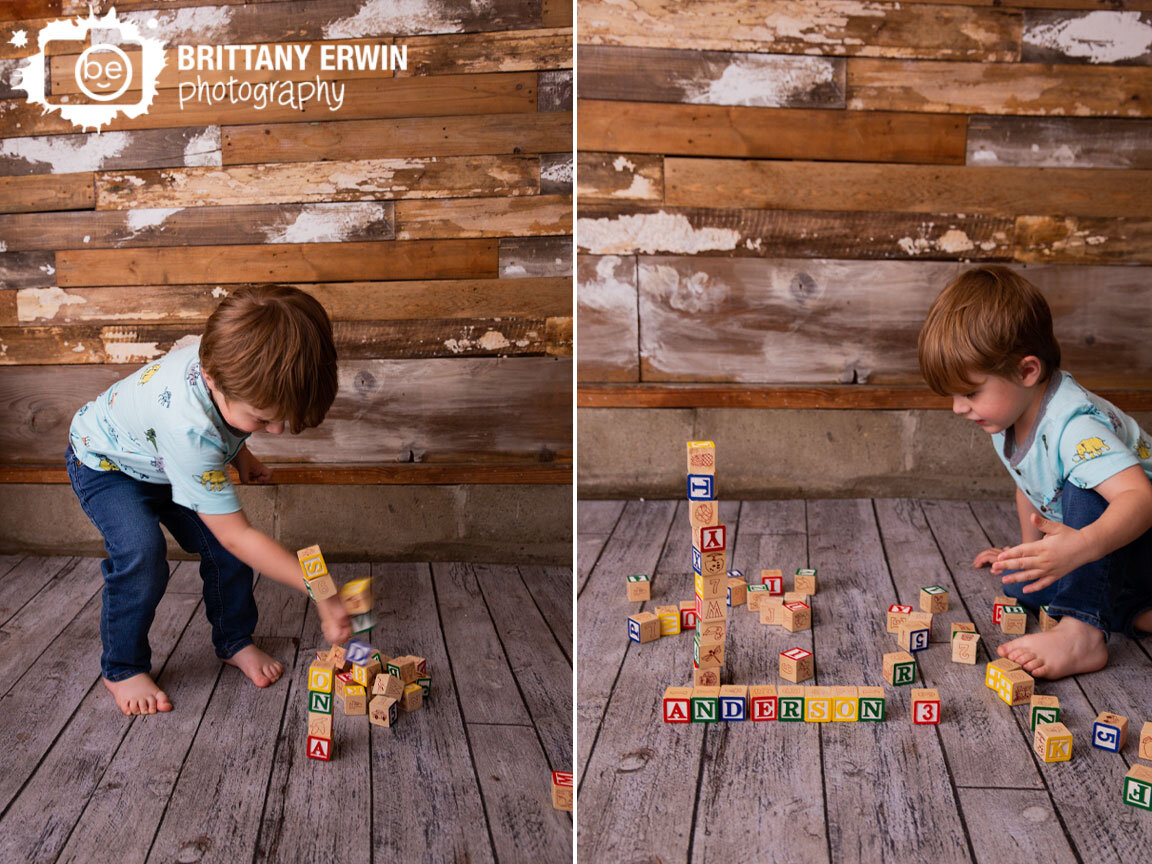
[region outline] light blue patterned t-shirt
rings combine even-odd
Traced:
[[[1016,447],[1012,428],[991,436],[999,457],[1008,468],[1016,484],[1043,516],[1063,523],[1060,498],[1067,481],[1083,489],[1092,488],[1130,466],[1139,465],[1152,479],[1152,439],[1137,423],[1106,400],[1084,389],[1068,373],[1060,371],[1052,376],[1048,384],[1035,422],[1028,438]]]
[[[238,433],[226,424],[213,401],[201,374],[197,343],[173,351],[109,387],[105,392],[79,409],[71,423],[69,437],[74,452],[83,464],[95,470],[119,471],[144,482],[172,485],[172,501],[200,513],[227,514],[242,509],[225,468],[251,433]]]

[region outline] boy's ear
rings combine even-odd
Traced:
[[[1031,387],[1039,383],[1043,369],[1043,365],[1037,356],[1029,355],[1020,360],[1017,368],[1019,373],[1022,385],[1026,387]]]

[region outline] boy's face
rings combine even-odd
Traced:
[[[225,421],[234,428],[244,432],[257,432],[262,431],[274,434],[282,433],[285,425],[283,419],[274,419],[274,409],[257,409],[247,403],[236,400],[229,400],[216,391],[217,405]]]
[[[1015,424],[1029,407],[1033,397],[1033,388],[1020,381],[1016,381],[996,375],[969,374],[967,378],[975,383],[973,389],[965,394],[952,396],[954,413],[974,422],[989,434],[1002,432]]]

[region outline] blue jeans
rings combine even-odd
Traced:
[[[1055,618],[1070,616],[1086,622],[1103,631],[1106,639],[1113,629],[1135,639],[1147,635],[1135,630],[1133,622],[1138,615],[1152,607],[1152,529],[1131,543],[1073,571],[1042,590],[1025,594],[1022,589],[1029,583],[1012,583],[1003,586],[1005,595],[1019,599],[1021,604],[1037,612],[1041,605],[1048,605],[1048,614]],[[1078,530],[1096,522],[1109,504],[1099,493],[1067,483],[1064,487],[1061,503],[1064,524]]]
[[[78,461],[70,445],[66,452],[67,471],[83,510],[103,536],[108,557],[100,563],[104,578],[100,627],[102,641],[101,670],[104,678],[113,682],[151,671],[151,653],[147,635],[168,582],[167,543],[160,529],[161,522],[185,551],[199,554],[205,607],[217,656],[225,660],[251,643],[258,613],[253,593],[253,570],[225,549],[194,511],[172,502],[171,485],[140,482],[121,472],[92,470]]]

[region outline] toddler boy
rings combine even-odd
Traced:
[[[1053,679],[1106,666],[1108,636],[1113,629],[1138,639],[1152,628],[1152,438],[1115,406],[1078,385],[1071,375],[1060,370],[1060,348],[1053,334],[1050,308],[1039,290],[1011,269],[991,266],[969,270],[951,282],[933,303],[920,333],[918,349],[921,372],[934,392],[953,397],[953,411],[986,431],[1017,486],[1016,501],[1022,536],[1021,545],[984,550],[972,562],[1002,577],[1006,592],[1034,610],[1043,604],[1059,623],[1049,631],[1026,635],[999,646],[998,653],[1021,664],[1031,675]]]
[[[270,480],[271,474],[244,443],[252,432],[281,433],[287,426],[294,433],[321,424],[337,392],[337,357],[328,316],[314,297],[283,285],[239,289],[220,303],[209,319],[200,343],[175,350],[117,383],[78,410],[71,423],[66,459],[71,484],[87,516],[103,535],[108,556],[102,563],[101,671],[104,682],[125,714],[148,714],[172,709],[170,700],[151,678],[148,632],[170,576],[162,523],[184,550],[199,554],[205,608],[217,657],[240,670],[258,686],[268,686],[282,675],[282,665],[252,643],[258,613],[252,591],[253,569],[296,590],[306,591],[297,557],[248,523],[225,469],[233,461],[243,483]],[[350,635],[349,620],[338,597],[317,603],[326,638],[339,643]]]

